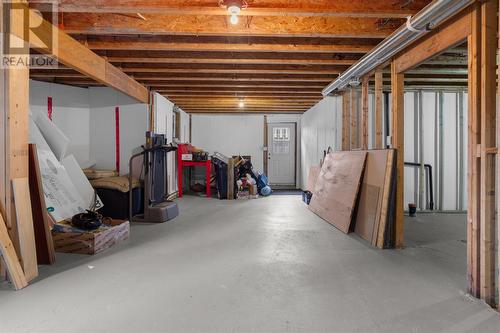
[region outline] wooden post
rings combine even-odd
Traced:
[[[395,244],[396,248],[402,248],[404,243],[404,74],[401,73],[397,73],[396,64],[392,61],[391,66],[392,105],[392,147],[397,150],[396,167],[397,172],[396,183],[396,205],[395,228]]]
[[[350,90],[345,90],[342,96],[343,100],[342,123],[342,151],[346,151],[350,150]]]
[[[481,171],[480,168],[480,161],[477,148],[481,141],[481,103],[480,99],[481,89],[481,67],[480,63],[481,55],[481,12],[479,8],[479,4],[475,4],[471,14],[471,33],[468,37],[468,70],[469,74],[468,87],[468,170],[467,178],[468,198],[467,233],[467,278],[468,292],[475,297],[480,297],[479,244],[480,216],[479,211],[480,198],[479,183]]]
[[[268,132],[267,115],[264,115],[263,120],[263,145],[265,148],[263,152],[263,164],[264,172],[267,176],[268,172],[268,167],[269,149],[268,136]]]
[[[382,127],[383,115],[383,90],[382,92],[383,79],[382,70],[378,69],[375,72],[375,104],[374,108],[375,112],[375,149],[383,149],[383,131]]]
[[[367,150],[368,148],[368,124],[369,120],[368,118],[369,108],[368,104],[369,92],[369,77],[365,76],[362,80],[361,104],[362,114],[362,149]]]
[[[29,83],[29,67],[21,65],[12,68],[2,69],[2,87],[5,91],[2,108],[1,123],[3,148],[2,149],[3,156],[1,170],[1,175],[3,179],[0,190],[1,203],[0,209],[4,214],[6,226],[11,240],[15,248],[28,282],[38,276],[35,245],[30,243],[34,236],[31,215],[31,204],[29,195],[22,198],[21,202],[14,203],[12,184],[28,178],[28,147]],[[10,32],[17,35],[22,34],[24,29],[24,20],[18,16],[23,15],[21,11],[11,11],[11,19]],[[28,43],[24,43],[25,54],[29,54]]]
[[[359,148],[359,144],[358,121],[358,98],[357,89],[351,87],[350,92],[350,117],[351,125],[350,134],[351,150],[354,148]]]
[[[500,261],[500,227],[498,223],[500,220],[500,211],[497,215],[497,233],[496,237],[497,251],[497,260]],[[496,163],[496,177],[497,181],[500,181],[500,154],[497,148]],[[500,118],[496,118],[496,141],[498,145],[500,142]],[[497,299],[499,303],[496,304],[498,310],[500,307],[500,274],[498,274],[496,282],[496,288],[499,292]],[[497,48],[500,52],[500,36],[498,41],[497,39]],[[498,79],[500,79],[500,62],[498,65]],[[500,16],[499,21],[496,29],[500,31]],[[497,204],[500,200],[500,197],[497,192],[497,198],[496,196]],[[497,96],[500,96],[500,86],[498,86]],[[500,8],[497,8],[499,12]]]
[[[234,196],[235,194],[234,192],[235,176],[234,170],[235,166],[234,159],[231,157],[229,157],[227,175],[227,199],[230,200],[234,200]]]
[[[497,39],[497,20],[498,4],[497,0],[492,0],[481,3],[481,129],[481,167],[480,190],[481,199],[480,204],[480,272],[481,276],[480,283],[481,287],[480,292],[481,298],[487,303],[494,306],[495,300],[495,256],[494,252],[495,240],[495,192],[496,188],[495,175],[495,156],[488,153],[489,148],[496,148],[496,61]]]

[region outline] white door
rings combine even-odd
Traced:
[[[268,126],[268,176],[270,184],[279,185],[291,185],[295,186],[296,142],[296,127],[295,123],[270,123]]]

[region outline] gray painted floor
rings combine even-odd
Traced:
[[[181,216],[174,221],[164,225],[133,225],[131,240],[98,256],[58,255],[57,265],[50,267],[41,267],[41,276],[34,284],[16,293],[6,284],[0,286],[0,332],[223,332],[500,332],[500,315],[480,302],[465,295],[465,217],[461,215],[426,215],[406,221],[407,248],[399,251],[382,251],[373,249],[355,236],[346,236],[310,212],[297,196],[276,196],[259,200],[228,202],[191,197],[180,200]]]

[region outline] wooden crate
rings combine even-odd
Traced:
[[[55,250],[58,252],[71,253],[86,254],[93,255],[99,253],[108,248],[116,244],[129,238],[130,232],[130,225],[129,221],[117,220],[113,220],[111,223],[112,227],[108,229],[100,231],[79,233],[77,232],[52,232]]]

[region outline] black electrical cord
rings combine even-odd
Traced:
[[[99,228],[103,223],[103,216],[99,213],[87,210],[87,212],[74,215],[72,218],[71,222],[74,227],[85,230],[94,230]]]

